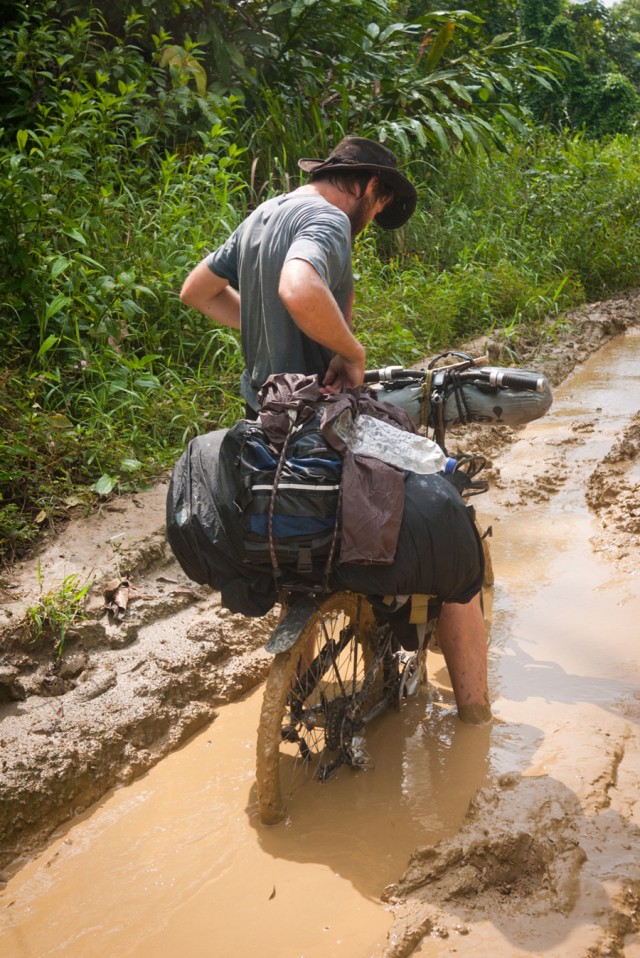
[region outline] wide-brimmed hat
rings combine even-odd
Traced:
[[[348,136],[339,143],[325,160],[303,158],[298,161],[298,166],[307,173],[316,173],[321,171],[356,170],[369,171],[378,175],[382,182],[389,185],[394,193],[394,198],[375,218],[376,222],[385,229],[396,229],[405,224],[415,210],[418,196],[413,185],[397,168],[397,161],[393,152],[380,144],[367,138]]]

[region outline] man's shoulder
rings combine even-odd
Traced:
[[[331,222],[338,223],[342,227],[349,223],[348,217],[342,210],[322,197],[314,194],[300,193],[294,192],[277,196],[265,201],[255,212],[264,220],[274,217],[283,220],[300,220],[309,222]]]

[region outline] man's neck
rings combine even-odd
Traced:
[[[353,197],[345,191],[340,189],[328,181],[324,180],[305,184],[293,191],[293,195],[298,195],[302,194],[311,195],[316,195],[342,210],[344,212],[348,214],[353,202]]]

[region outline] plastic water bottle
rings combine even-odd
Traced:
[[[431,474],[439,472],[450,473],[455,470],[456,460],[447,456],[438,444],[427,438],[408,432],[370,416],[360,414],[354,423],[352,419],[342,416],[334,423],[335,430],[351,451],[355,454],[373,457],[402,469],[421,474]]]

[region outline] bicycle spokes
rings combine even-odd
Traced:
[[[396,702],[398,683],[398,669],[391,651],[390,635],[381,633],[367,664],[353,623],[342,629],[337,639],[332,641],[324,621],[319,638],[322,648],[309,664],[303,663],[302,655],[287,699],[281,739],[298,745],[298,759],[306,764],[317,758],[314,777],[323,781],[342,765],[358,768],[369,768],[371,763],[365,745],[365,728],[370,720]],[[375,683],[380,680],[381,666],[384,666],[384,692],[371,707],[371,700]]]

